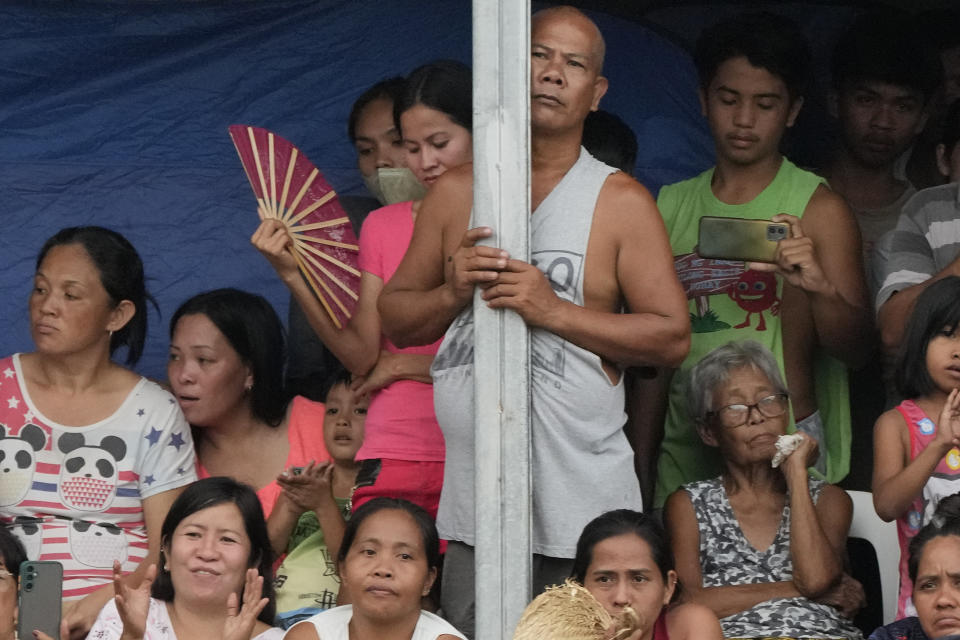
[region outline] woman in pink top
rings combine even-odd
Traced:
[[[219,289],[196,295],[182,304],[171,318],[171,339],[168,375],[173,392],[194,432],[198,477],[227,476],[254,487],[268,517],[282,490],[275,479],[287,469],[328,460],[322,430],[324,405],[298,396],[289,402],[283,388],[284,342],[282,324],[270,304],[261,296],[234,289]]]
[[[443,476],[444,442],[434,414],[429,368],[439,344],[399,349],[383,336],[376,302],[385,283],[392,277],[410,242],[420,201],[394,204],[374,211],[365,220],[360,239],[361,280],[358,304],[350,323],[342,330],[337,329],[298,273],[297,266],[289,250],[291,240],[284,227],[275,220],[264,220],[250,240],[266,257],[295,296],[321,340],[360,380],[358,390],[374,392],[367,416],[365,441],[357,457],[363,461],[354,498],[354,507],[376,496],[402,497],[424,507],[435,518]],[[407,165],[427,188],[447,170],[472,161],[472,80],[469,68],[457,62],[442,61],[418,67],[406,80],[404,90],[394,106],[394,116],[407,152]]]

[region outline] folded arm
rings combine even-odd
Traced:
[[[810,495],[808,466],[816,457],[817,442],[803,433],[803,440],[798,448],[786,458],[782,466],[790,499],[790,551],[793,570],[793,582],[800,594],[811,599],[819,597],[841,579],[847,536],[852,516],[852,502],[844,491],[833,485],[823,485],[816,505]]]
[[[683,587],[684,601],[704,605],[713,611],[718,619],[747,610],[760,603],[775,598],[787,598],[801,596],[800,592],[792,581],[710,587],[703,587],[699,553],[699,530],[694,509],[688,493],[683,488],[670,495],[665,505],[664,518],[675,557],[678,576]]]

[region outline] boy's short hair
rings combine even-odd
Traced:
[[[859,81],[878,82],[911,89],[922,94],[925,100],[930,98],[941,82],[942,70],[939,58],[924,42],[924,36],[918,29],[915,21],[908,13],[892,10],[878,10],[859,15],[843,32],[834,49],[832,60],[832,77],[834,88],[840,90],[849,83]]]
[[[352,382],[352,374],[346,367],[338,362],[336,367],[332,369],[326,377],[320,391],[320,396],[325,403],[328,396],[332,389],[340,384],[345,385],[349,388]]]
[[[701,87],[706,88],[714,78],[719,67],[730,58],[744,57],[755,67],[762,68],[781,79],[785,83],[791,100],[795,100],[804,94],[808,82],[811,64],[811,55],[808,43],[795,22],[783,16],[767,12],[749,12],[727,18],[704,30],[697,40],[694,57]]]

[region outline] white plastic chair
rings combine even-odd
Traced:
[[[869,491],[847,491],[853,503],[853,513],[849,536],[866,540],[874,548],[877,558],[881,584],[883,620],[884,624],[892,623],[896,617],[899,583],[899,564],[900,552],[896,524],[895,522],[885,522],[877,515],[873,505],[872,495]]]

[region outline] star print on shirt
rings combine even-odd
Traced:
[[[186,470],[182,467],[178,467],[177,471],[178,475],[184,475],[186,472]]]
[[[143,410],[142,408],[137,410],[137,416],[140,417],[144,416],[145,414],[144,408]]]
[[[13,369],[8,367],[3,372],[5,378],[13,378],[15,373]]]
[[[150,433],[145,437],[149,442],[151,446],[155,445],[159,440],[163,432],[152,427]]]
[[[180,447],[186,443],[179,432],[172,434],[168,446],[172,446],[176,448],[177,451],[179,451]]]
[[[32,410],[27,409],[29,410],[27,411],[23,414],[25,423],[31,422],[35,419],[35,415],[32,411]]]
[[[144,483],[149,486],[155,482],[155,478],[152,474],[151,475],[147,475],[144,480]]]
[[[14,409],[18,408],[19,404],[19,400],[15,397],[10,397],[8,400],[8,408]]]

